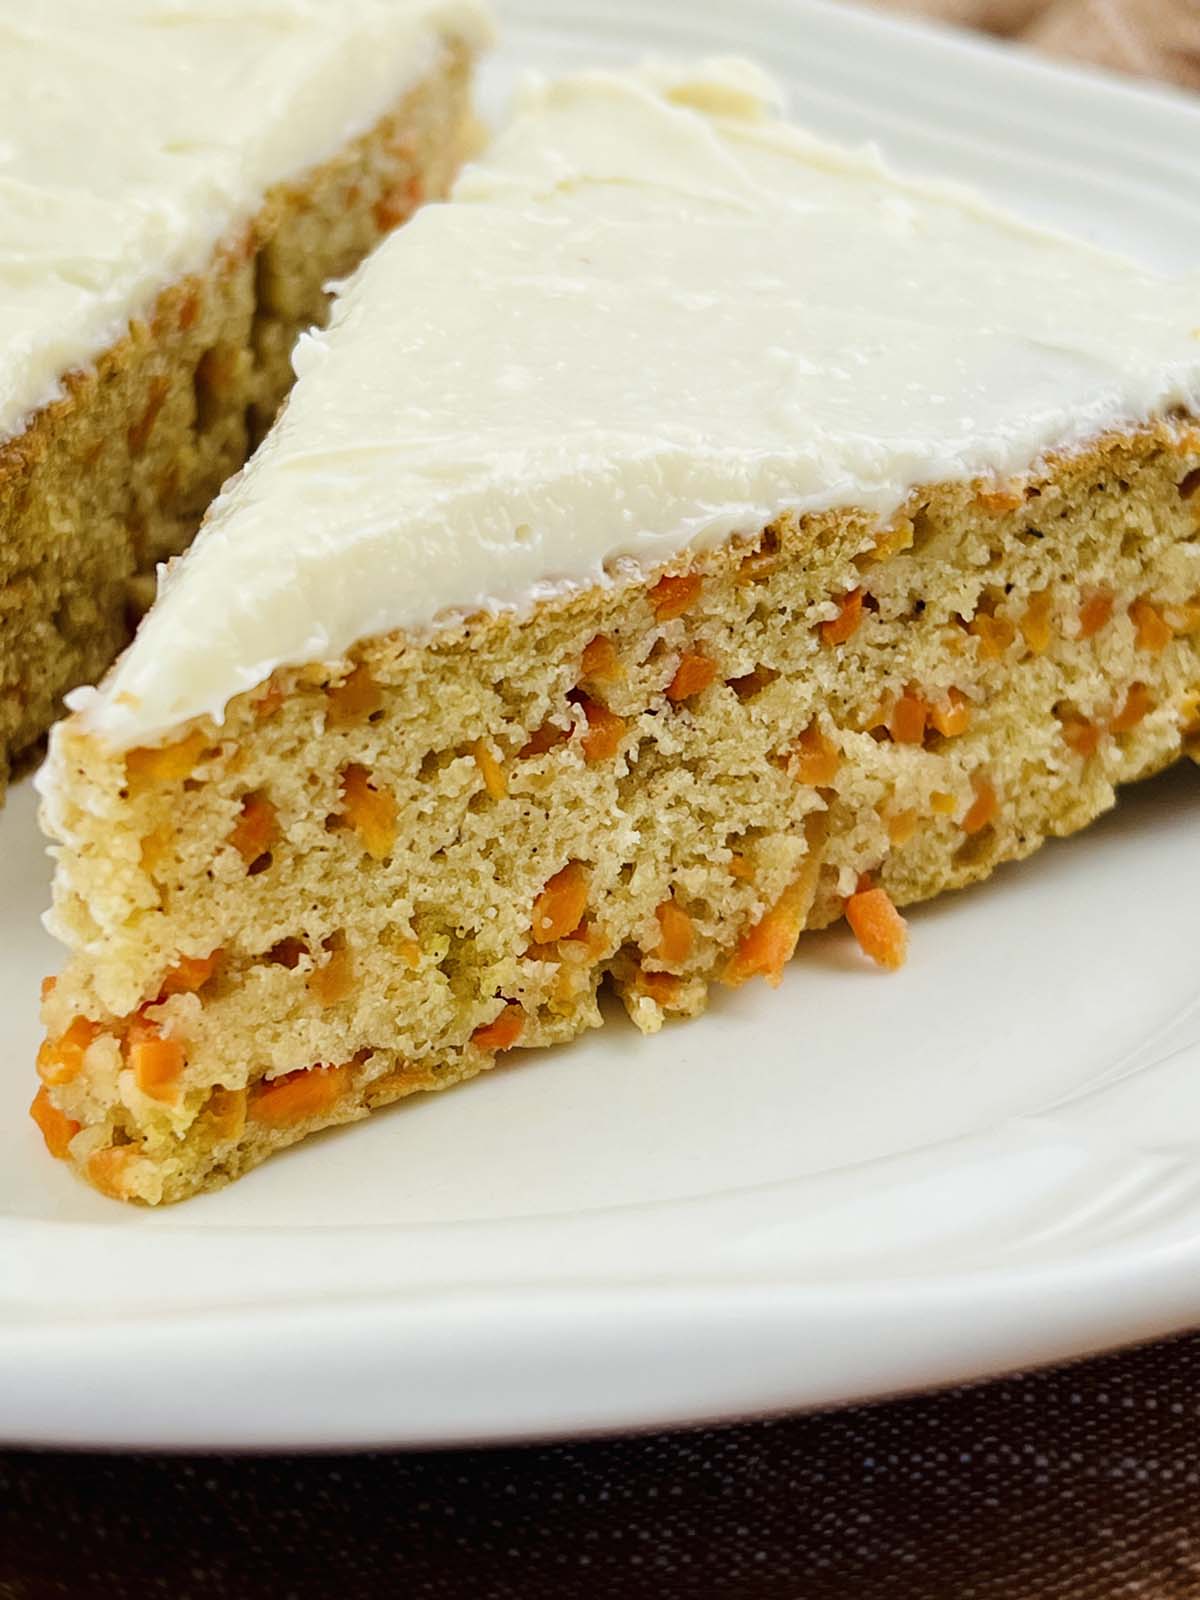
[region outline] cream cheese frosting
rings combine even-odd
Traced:
[[[1016,220],[961,190],[894,177],[874,154],[832,147],[779,119],[772,86],[744,64],[708,63],[691,70],[585,74],[529,87],[518,115],[481,162],[463,173],[450,203],[430,207],[382,246],[342,291],[328,332],[304,337],[294,354],[298,380],[282,418],[242,475],[220,496],[192,550],[165,574],[156,606],[103,688],[76,694],[86,725],[115,748],[154,738],[200,712],[220,718],[227,701],[281,665],[339,658],[355,640],[398,628],[420,636],[467,613],[514,608],[761,527],[784,511],[855,505],[886,518],[918,483],[1024,471],[1043,453],[1200,399],[1200,279],[1169,281],[1117,256]]]
[[[168,282],[204,265],[218,240],[255,213],[268,188],[317,164],[374,123],[433,63],[443,34],[481,45],[487,37],[486,13],[475,0],[0,0],[0,441],[21,431],[32,412],[59,396],[61,375],[86,364],[116,340]]]

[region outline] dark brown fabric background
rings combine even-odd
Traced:
[[[1200,1600],[1200,1334],[1068,1368],[886,1405],[695,1432],[493,1451],[244,1459],[11,1453],[0,1457],[0,1600],[418,1600],[1084,1600]],[[1131,70],[1200,86],[1200,0],[880,0]]]
[[[251,1459],[13,1455],[0,1459],[0,1598],[13,1600],[543,1600],[1196,1600],[1200,1585],[1200,1335],[1041,1374],[872,1407],[686,1433],[489,1451]]]

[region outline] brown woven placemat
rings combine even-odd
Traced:
[[[273,1458],[106,1457],[31,1453],[0,1456],[0,1595],[6,1600],[419,1600],[1135,1600],[1196,1600],[1200,1595],[1200,1335],[1065,1368],[878,1406],[691,1432],[489,1451]]]

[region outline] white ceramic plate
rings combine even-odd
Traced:
[[[224,1192],[155,1214],[106,1203],[46,1158],[28,1119],[37,981],[58,959],[37,921],[48,891],[29,784],[18,786],[0,822],[0,1038],[0,1434],[15,1440],[180,1447],[307,1446],[496,1439],[683,1421],[864,1397],[1056,1358],[1200,1322],[1200,987],[1198,949],[1200,774],[1190,766],[1132,795],[1094,830],[913,916],[911,965],[895,978],[868,969],[842,933],[807,938],[778,995],[759,985],[718,997],[706,1019],[644,1041],[619,1020],[600,1034],[303,1145]],[[1064,73],[1036,60],[831,6],[731,0],[508,0],[505,45],[486,86],[497,105],[518,70],[730,50],[757,54],[788,82],[794,112],[835,137],[877,138],[902,166],[971,180],[1031,212],[1176,268],[1194,266],[1200,229],[1200,112],[1193,101]]]

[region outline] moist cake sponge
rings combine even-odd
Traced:
[[[848,914],[866,948],[886,965],[902,959],[903,925],[892,908],[964,885],[1110,808],[1117,787],[1174,762],[1200,729],[1200,429],[1183,420],[1113,437],[1014,482],[934,486],[916,493],[886,526],[845,510],[792,519],[641,581],[543,606],[530,619],[480,618],[421,647],[396,634],[366,642],[337,664],[284,670],[232,703],[222,726],[202,718],[165,744],[110,757],[79,729],[62,737],[50,827],[60,840],[57,926],[79,954],[48,993],[36,1115],[51,1145],[106,1193],[154,1203],[220,1183],[312,1131],[483,1072],[510,1051],[561,1041],[600,1024],[597,991],[609,980],[642,1030],[702,1011],[712,984],[777,979],[801,932]]]
[[[228,234],[204,269],[170,283],[118,341],[62,380],[63,397],[40,408],[13,437],[0,439],[0,801],[9,773],[31,762],[68,689],[97,679],[127,640],[153,595],[155,566],[186,547],[211,500],[265,432],[292,380],[290,353],[299,332],[326,318],[329,281],[347,275],[376,243],[424,200],[444,196],[475,132],[469,104],[470,48],[450,38],[426,71],[369,130],[300,178],[275,184],[250,222]]]

